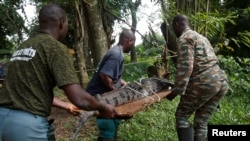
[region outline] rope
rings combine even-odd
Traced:
[[[125,87],[133,91],[135,91],[135,92],[140,94],[152,100],[154,100],[154,99],[150,97],[145,94],[138,91],[128,86],[129,87]]]
[[[154,92],[152,93],[158,97],[158,101],[159,103],[161,99],[159,95],[156,93],[150,88],[149,87],[150,91]]]
[[[144,93],[142,93],[128,86],[126,88],[130,89],[131,90],[144,96],[154,101],[155,99],[149,96]],[[146,88],[152,92],[152,93],[158,97],[158,103],[161,99],[160,96],[149,87]],[[136,82],[134,83],[139,83],[139,85],[143,85],[141,83],[142,78],[143,79],[142,77],[139,81],[141,82]]]
[[[161,99],[159,95],[150,88],[152,87],[147,87],[152,93],[158,97],[158,101],[159,103]],[[139,80],[140,82],[141,85],[141,82],[143,78],[142,78]]]

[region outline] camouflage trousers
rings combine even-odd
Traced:
[[[189,85],[187,89],[186,94],[181,96],[180,101],[177,107],[175,115],[176,123],[176,128],[186,128],[191,126],[189,121],[192,114],[194,114],[194,122],[193,120],[194,134],[196,136],[206,136],[207,134],[207,126],[209,119],[216,110],[221,99],[227,92],[229,87],[227,82],[226,80],[222,80],[222,81],[215,82],[207,84],[203,84],[195,83],[191,85]]]

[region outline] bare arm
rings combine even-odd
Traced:
[[[109,88],[110,91],[117,89],[114,87],[112,78],[111,78],[107,75],[101,72],[100,71],[99,75],[104,85],[108,88]]]
[[[127,82],[125,80],[121,79],[121,86],[123,86],[127,85]]]
[[[78,107],[84,110],[89,111],[94,110],[98,110],[99,113],[101,117],[108,118],[114,118],[117,113],[112,105],[101,103],[95,100],[95,98],[88,93],[83,89],[82,89],[81,85],[77,84],[69,84],[71,85],[66,85],[62,87],[62,88],[70,101],[71,102]]]
[[[81,109],[80,109],[74,105],[72,103],[63,101],[55,97],[54,97],[53,101],[52,106],[63,109],[69,112],[70,114],[75,115],[79,115],[81,111]]]

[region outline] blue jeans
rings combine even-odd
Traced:
[[[54,130],[54,129],[48,122],[47,118],[29,113],[21,110],[17,110],[5,108],[0,107],[0,141],[55,141]]]
[[[117,131],[121,121],[120,119],[110,119],[96,118],[97,125],[99,130],[99,137],[107,139],[115,139],[116,137]]]

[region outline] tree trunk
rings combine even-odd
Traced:
[[[164,37],[166,44],[166,49],[169,55],[170,53],[172,60],[174,64],[175,65],[176,65],[177,59],[176,55],[177,49],[176,37],[173,30],[172,24],[172,20],[171,18],[173,17],[169,17],[170,14],[167,12],[170,10],[165,8],[167,7],[165,2],[164,1],[164,0],[159,1],[161,2],[161,6],[162,8],[163,14],[168,16],[164,16],[164,21],[161,25],[161,31]],[[182,2],[178,0],[177,2],[177,6],[180,5],[184,5],[181,3]],[[185,6],[181,6],[179,7],[183,7]],[[164,13],[168,13],[166,14],[164,14]],[[169,25],[167,24],[168,22],[169,24]]]
[[[141,3],[141,0],[136,0],[133,4],[132,0],[130,0],[130,8],[132,19],[132,26],[131,30],[135,33],[137,26],[137,15],[136,13],[138,8]],[[134,46],[131,51],[131,62],[137,62],[137,58],[135,48]]]
[[[182,14],[184,14],[186,10],[186,1],[188,0],[177,0],[176,6],[179,13],[180,12]]]
[[[107,38],[106,34],[104,30],[103,24],[101,16],[99,4],[98,0],[83,0],[84,4],[85,3],[87,10],[87,17],[88,21],[87,22],[89,29],[89,36],[91,41],[91,45],[94,45],[92,46],[91,47],[91,54],[93,58],[93,63],[95,67],[97,66],[99,62],[102,58],[105,53],[106,53],[108,49]]]
[[[75,22],[75,27],[79,30],[75,30],[75,35],[76,39],[77,39],[75,43],[74,48],[76,52],[76,57],[77,67],[79,74],[80,82],[83,87],[86,86],[87,86],[88,80],[88,76],[85,61],[85,59],[83,47],[84,41],[83,43],[84,35],[84,29],[82,21],[82,10],[83,6],[77,1],[76,0],[74,5],[76,13]]]

